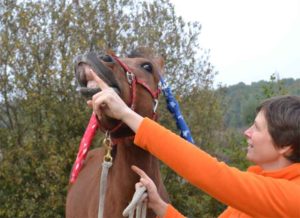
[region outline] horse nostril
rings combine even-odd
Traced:
[[[78,80],[87,83],[85,82],[93,80],[93,74],[91,72],[93,71],[95,73],[93,69],[88,65],[85,63],[79,63],[76,69],[76,73]]]
[[[103,61],[108,62],[113,62],[113,60],[111,56],[107,55],[103,55],[100,57]]]
[[[87,84],[87,80],[85,70],[84,64],[81,63],[77,66],[76,73],[77,80],[81,86],[86,86]]]

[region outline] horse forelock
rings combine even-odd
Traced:
[[[153,49],[146,47],[139,47],[135,49],[130,52],[127,56],[127,57],[132,58],[142,57],[143,58],[153,59],[157,57],[156,56],[155,54],[156,54],[153,50]]]
[[[146,47],[138,47],[130,52],[127,56],[129,58],[144,58],[148,59],[152,61],[156,64],[157,64],[159,70],[159,74],[162,75],[164,74],[164,59],[161,55],[157,55],[157,51],[156,53],[152,48]]]

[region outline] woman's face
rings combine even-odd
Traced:
[[[246,137],[248,145],[247,150],[247,154],[246,156],[248,160],[260,166],[264,169],[268,169],[275,168],[271,166],[276,166],[279,162],[283,156],[281,150],[275,147],[272,139],[269,133],[266,119],[264,114],[261,110],[257,115],[254,122],[252,126],[245,131],[244,134]]]

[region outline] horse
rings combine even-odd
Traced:
[[[159,90],[159,82],[164,63],[162,58],[157,56],[149,49],[143,48],[139,48],[129,54],[127,57],[119,58],[111,52],[103,54],[90,53],[78,59],[75,64],[76,77],[82,89],[82,94],[89,97],[101,90],[95,84],[88,73],[91,69],[95,71],[97,75],[116,91],[128,106],[144,117],[156,119],[155,112],[157,105]],[[160,194],[165,201],[169,201],[167,193],[163,184],[158,160],[148,152],[141,149],[133,144],[134,133],[124,124],[119,121],[103,115],[98,120],[102,131],[109,134],[113,145],[112,152],[113,164],[108,173],[107,180],[107,188],[104,203],[104,207],[103,218],[121,218],[123,211],[130,202],[135,191],[135,185],[139,180],[139,176],[134,173],[131,169],[131,165],[136,165],[145,171],[152,179],[156,185]],[[68,189],[66,205],[66,218],[96,218],[98,213],[99,197],[99,187],[101,171],[101,164],[105,154],[105,149],[102,147],[89,151],[78,176],[76,180]],[[152,210],[148,209],[146,218],[156,217]]]

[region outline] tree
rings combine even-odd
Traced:
[[[285,87],[284,86],[283,81],[280,80],[278,74],[277,76],[274,72],[270,77],[270,79],[269,83],[268,83],[262,87],[262,98],[269,98],[278,95],[282,95],[287,94],[287,91]]]

